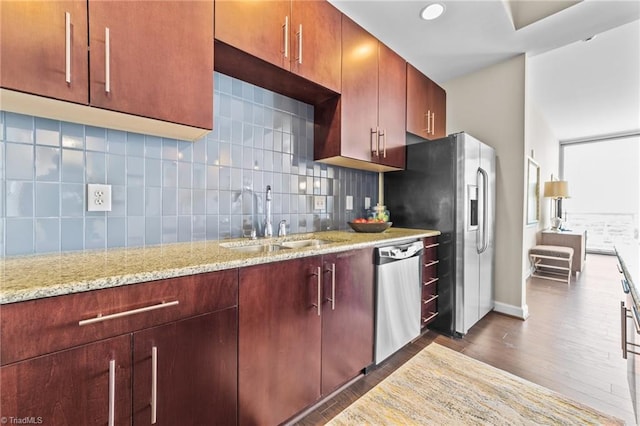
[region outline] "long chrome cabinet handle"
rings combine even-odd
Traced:
[[[152,346],[152,372],[151,395],[151,424],[156,424],[157,420],[157,374],[158,370],[157,366],[158,360],[158,350],[156,346]]]
[[[107,27],[105,27],[105,92],[110,94],[110,29]]]
[[[382,138],[382,146],[383,158],[386,158],[386,130],[384,129],[379,129],[378,132],[378,149],[379,151],[380,141],[381,136]]]
[[[429,281],[423,282],[424,287],[425,286],[428,286],[438,281],[439,279],[440,278],[437,277],[429,279]]]
[[[299,64],[302,64],[303,41],[303,33],[302,24],[300,24],[299,27],[299,31],[297,32],[298,40],[298,56],[296,59]]]
[[[426,126],[425,130],[427,134],[430,134],[430,111],[428,111],[423,115],[425,115],[426,121]]]
[[[283,26],[284,40],[284,57],[288,59],[289,53],[289,16],[285,16],[285,22]]]
[[[108,410],[108,426],[114,426],[115,422],[115,371],[116,363],[113,358],[109,363],[109,387]]]
[[[65,79],[66,83],[71,84],[71,15],[69,12],[65,12]]]
[[[321,289],[322,281],[321,266],[318,266],[316,272],[315,272],[311,274],[317,276],[317,304],[313,304],[311,305],[317,308],[317,315],[321,317],[321,306],[322,302],[321,297]]]
[[[434,300],[438,298],[438,295],[432,295],[431,297],[427,299],[423,299],[423,304],[427,304]]]
[[[430,316],[426,317],[427,318],[423,317],[422,319],[424,324],[428,322],[436,316],[438,315],[438,312],[430,312]]]
[[[372,155],[379,156],[379,129],[378,127],[374,128],[371,128],[370,136],[371,148]],[[375,140],[375,150],[374,147],[374,138]]]
[[[332,282],[331,298],[327,299],[331,302],[331,309],[335,311],[336,293],[336,270],[335,263],[332,263],[331,268],[326,270],[328,271],[326,272],[331,272],[331,284]]]
[[[82,326],[127,316],[136,314],[174,306],[179,304],[179,301],[175,300],[170,302],[163,302],[159,304],[153,305],[131,310],[125,311],[103,316],[99,313],[96,317],[78,321],[78,325]]]
[[[435,113],[434,111],[431,115],[431,134],[434,135],[435,135]]]
[[[636,332],[640,334],[640,315],[634,304],[631,309],[626,308],[624,301],[621,301],[621,347],[622,351],[623,359],[627,359],[628,353],[631,353],[636,355],[640,355],[640,352],[635,348],[640,348],[640,345],[633,343],[627,341],[627,318],[633,318]],[[630,350],[627,345],[631,345],[637,350]],[[628,314],[631,310],[631,315]]]
[[[627,359],[627,349],[626,344],[627,328],[626,324],[627,314],[627,310],[625,306],[624,301],[621,301],[620,304],[621,328],[621,346],[623,359]]]

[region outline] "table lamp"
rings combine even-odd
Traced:
[[[568,181],[558,180],[554,180],[553,179],[544,183],[544,197],[551,198],[553,199],[555,205],[554,214],[551,220],[551,230],[556,231],[560,231],[562,227],[562,199],[569,198],[568,185]]]

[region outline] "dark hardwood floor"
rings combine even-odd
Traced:
[[[626,362],[621,356],[619,304],[623,297],[615,257],[589,254],[582,273],[569,284],[531,277],[527,284],[527,301],[530,317],[525,321],[491,312],[470,330],[463,338],[453,339],[430,331],[404,348],[368,374],[318,406],[295,423],[301,425],[323,425],[433,341],[565,395],[623,420],[629,425],[635,424],[626,375]]]

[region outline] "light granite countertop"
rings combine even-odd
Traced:
[[[291,235],[287,237],[255,240],[240,239],[168,244],[148,247],[99,250],[53,254],[2,258],[0,262],[0,304],[4,304],[163,279],[266,263],[386,244],[412,239],[440,235],[439,231],[396,228],[392,227],[381,233],[356,233],[352,231],[329,231]],[[253,253],[234,250],[227,246],[248,245],[259,243],[275,243],[314,238],[331,241],[323,246]]]

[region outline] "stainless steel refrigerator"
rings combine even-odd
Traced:
[[[495,221],[495,149],[462,132],[438,140],[428,141],[409,135],[406,155],[407,163],[405,171],[384,173],[384,201],[390,212],[393,226],[412,228],[435,229],[441,231],[438,249],[438,265],[437,300],[438,314],[428,328],[450,335],[464,335],[480,319],[493,309]]]

